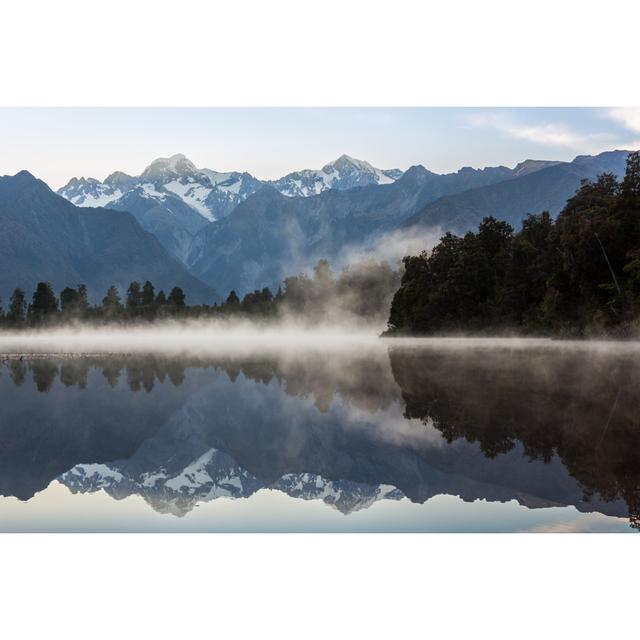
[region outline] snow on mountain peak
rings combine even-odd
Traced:
[[[178,153],[166,158],[157,158],[142,172],[141,177],[148,179],[152,179],[172,177],[179,177],[196,174],[198,171],[194,164],[182,154]]]
[[[342,190],[374,184],[389,184],[398,179],[403,173],[398,169],[382,170],[376,168],[368,162],[344,154],[335,160],[325,165],[319,170],[307,169],[291,173],[278,180],[269,183],[284,195],[291,197],[306,197],[318,194],[329,189],[335,189]]]
[[[330,173],[335,170],[340,171],[354,171],[375,172],[376,170],[371,164],[365,161],[359,160],[345,154],[343,154],[337,159],[323,167],[322,171],[326,173]]]

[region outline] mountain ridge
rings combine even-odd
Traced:
[[[43,182],[25,170],[13,176],[0,176],[0,295],[6,301],[14,288],[21,287],[28,297],[39,281],[49,280],[56,290],[81,283],[87,284],[92,300],[100,300],[110,285],[117,285],[123,293],[130,281],[150,279],[159,288],[181,286],[192,300],[211,301],[217,298],[215,291],[187,272],[184,267],[168,254],[156,237],[144,230],[130,213],[111,211],[100,208],[79,208],[55,193]]]

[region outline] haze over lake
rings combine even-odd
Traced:
[[[257,331],[243,325],[232,331],[212,331],[210,326],[169,326],[149,330],[65,331],[1,336],[0,398],[4,412],[0,428],[0,529],[7,531],[635,531],[640,511],[639,343],[503,339],[378,339],[373,332],[273,327]]]

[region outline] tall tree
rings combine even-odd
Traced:
[[[24,324],[26,316],[27,305],[24,292],[21,288],[16,288],[12,294],[10,300],[9,308],[7,314],[6,319],[12,326],[18,326]]]
[[[58,313],[58,301],[50,283],[46,282],[39,282],[33,295],[30,307],[31,315],[30,320],[35,323],[50,320]]]
[[[236,311],[240,309],[240,301],[235,291],[236,290],[231,290],[227,298],[224,303],[223,307],[226,312],[232,312]]]
[[[141,304],[147,307],[153,307],[155,300],[155,290],[153,285],[148,279],[143,286],[142,291],[141,300]]]
[[[108,290],[102,301],[102,311],[105,317],[112,318],[120,316],[124,310],[118,290],[115,286],[111,286]]]
[[[183,291],[180,287],[173,287],[168,297],[168,304],[176,308],[177,309],[181,309],[185,307],[186,296]]]
[[[77,290],[66,286],[60,293],[60,302],[61,312],[67,316],[74,314],[76,312],[79,300],[79,295]]]
[[[139,308],[142,303],[142,299],[141,288],[140,283],[136,281],[132,281],[129,286],[127,290],[126,305],[127,310],[131,315],[135,315]]]

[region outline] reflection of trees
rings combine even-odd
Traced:
[[[31,372],[38,392],[50,392],[57,376],[63,385],[83,389],[87,386],[89,370],[98,369],[109,385],[114,388],[124,379],[132,392],[151,392],[156,382],[163,383],[168,378],[174,386],[183,385],[188,367],[209,368],[225,372],[233,382],[241,375],[262,385],[277,381],[289,396],[313,397],[315,405],[320,411],[327,412],[336,394],[349,404],[369,412],[387,408],[393,400],[398,400],[397,387],[391,376],[386,356],[375,357],[362,355],[330,357],[325,354],[310,353],[303,358],[280,355],[267,355],[244,357],[184,357],[142,356],[94,356],[46,358],[34,358],[23,361],[12,359],[8,364],[15,385],[23,384],[27,365]]]
[[[424,351],[393,349],[390,353],[392,370],[406,404],[405,417],[431,421],[449,442],[461,438],[477,443],[488,458],[510,451],[520,441],[528,458],[549,462],[555,453],[583,488],[586,500],[597,494],[607,502],[622,498],[627,504],[633,526],[640,527],[640,365],[631,357],[615,357],[557,350],[512,352],[480,350]]]
[[[20,386],[24,383],[26,376],[26,365],[22,359],[14,359],[10,360],[8,364],[12,381],[16,386]]]
[[[221,367],[235,375],[241,373],[247,378],[265,384],[275,379],[279,381],[288,395],[305,397],[313,396],[315,406],[322,412],[328,411],[335,396],[338,395],[348,404],[368,412],[373,412],[386,409],[395,400],[399,399],[396,385],[391,377],[387,358],[378,358],[369,353],[365,356],[344,354],[338,357],[320,353],[309,353],[301,357],[289,358],[285,356],[258,360],[254,359],[246,362],[231,360]]]
[[[30,369],[32,373],[33,379],[39,392],[48,392],[52,387],[54,381],[59,371],[58,365],[52,362],[44,360],[37,360],[30,364]]]

